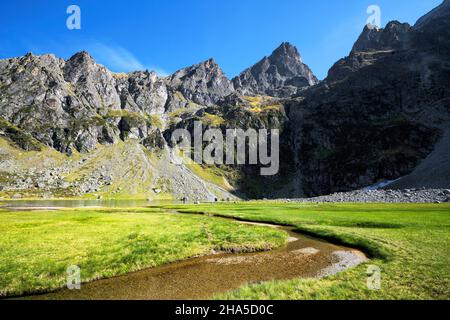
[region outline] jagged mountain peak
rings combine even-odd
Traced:
[[[89,60],[93,61],[94,60],[90,54],[86,51],[82,51],[75,53],[73,56],[68,59],[69,60],[75,61],[76,60],[80,61]]]
[[[348,56],[338,61],[330,68],[326,81],[331,82],[341,80],[358,70],[372,64],[379,59],[395,51],[406,49],[410,46],[410,40],[412,27],[407,23],[402,23],[398,21],[390,21],[384,28],[380,28],[374,25],[368,24],[364,27],[361,33]]]
[[[213,58],[211,58],[198,64],[179,70],[167,79],[168,85],[173,89],[182,93],[186,99],[190,100],[198,104],[210,106],[214,104],[221,99],[234,91],[233,85],[220,67]]]
[[[225,75],[223,71],[214,59],[215,58],[210,58],[206,60],[199,63],[179,70],[174,73],[170,78],[174,80],[178,78],[182,78],[187,76],[191,76],[196,73],[202,73],[206,76],[223,76]]]
[[[86,51],[82,51],[75,54],[70,58],[66,62],[63,69],[66,81],[73,83],[80,81],[85,81],[86,79],[90,79],[91,85],[94,86],[98,86],[100,82],[103,86],[107,81],[112,86],[114,85],[112,79],[113,77],[111,72],[105,67],[103,65],[97,64],[93,57]]]
[[[369,23],[364,26],[363,32],[369,32],[373,30],[378,31],[381,29],[379,26]]]
[[[204,64],[205,66],[214,67],[219,67],[219,66],[215,60],[215,59],[211,57],[211,58],[208,59],[202,62],[201,64]]]
[[[70,67],[71,68],[76,68],[74,69],[81,68],[85,68],[90,66],[97,65],[97,64],[93,57],[86,51],[80,51],[71,56],[70,58],[66,60],[66,65]]]
[[[269,59],[274,60],[282,60],[291,59],[297,62],[297,63],[301,63],[302,61],[300,54],[296,47],[291,44],[291,43],[287,42],[283,42],[277,49],[275,49]]]
[[[368,24],[364,27],[363,31],[354,45],[351,53],[371,51],[375,51],[383,49],[400,49],[403,45],[403,43],[411,27],[408,23],[402,23],[398,21],[390,21],[385,28],[380,28],[374,25]]]
[[[237,77],[233,79],[233,83],[236,89],[245,94],[250,95],[259,94],[282,97],[286,97],[294,95],[300,89],[311,86],[317,83],[317,79],[307,65],[303,63],[299,52],[296,47],[288,42],[284,42],[269,56],[265,57],[253,66],[245,70]]]
[[[6,62],[10,62],[12,63],[13,61],[21,63],[27,63],[32,62],[36,63],[49,61],[51,61],[49,60],[61,62],[60,61],[64,62],[64,60],[58,58],[53,54],[47,54],[37,55],[31,52],[28,52],[24,55],[19,57],[3,59],[0,59],[0,61]]]

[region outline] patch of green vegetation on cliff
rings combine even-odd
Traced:
[[[4,119],[4,118],[0,117],[0,131],[2,131],[7,138],[8,138],[15,144],[19,147],[27,151],[42,151],[42,145],[28,133],[20,129]]]
[[[107,114],[103,117],[106,119],[115,118],[121,118],[125,120],[126,120],[130,127],[139,127],[144,125],[147,123],[147,119],[142,115],[140,113],[127,110],[119,109],[121,110],[108,110]]]
[[[198,108],[181,108],[176,110],[169,113],[169,118],[172,118],[181,117],[186,114],[190,114],[194,113],[197,109]]]
[[[226,166],[220,167],[213,165],[201,165],[194,162],[189,162],[186,166],[195,174],[202,179],[206,181],[214,184],[228,191],[232,191],[233,187],[228,183],[226,176]]]
[[[275,104],[277,105],[267,105],[254,107],[249,110],[255,113],[262,113],[277,112],[281,112],[283,105],[279,104]]]
[[[154,127],[160,129],[164,128],[164,124],[160,116],[158,115],[140,114],[142,113],[122,109],[118,110],[113,110],[109,109],[107,114],[102,118],[106,120],[111,119],[121,119],[125,120],[129,127],[140,127],[146,125],[150,127]]]
[[[164,123],[160,116],[158,115],[147,115],[147,123],[152,127],[158,128],[159,129],[163,129],[164,127]]]
[[[273,97],[267,96],[243,96],[243,99],[249,103],[252,107],[260,107],[266,104],[274,99]]]
[[[184,96],[180,91],[175,91],[174,95],[178,100],[183,101],[187,101],[187,100]]]
[[[10,182],[11,180],[11,178],[10,174],[9,174],[5,172],[0,172],[0,184],[5,184]],[[1,157],[0,160],[2,160]]]
[[[219,127],[225,123],[225,119],[220,116],[212,114],[205,112],[203,116],[200,119],[200,120],[204,126],[214,127],[218,128]]]
[[[83,129],[87,129],[93,126],[104,126],[108,123],[107,122],[104,117],[102,117],[99,115],[95,115],[95,116],[87,118],[79,118],[81,119],[76,118],[72,119],[71,122],[72,127],[76,129],[77,130]]]

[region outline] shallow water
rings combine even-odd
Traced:
[[[12,211],[26,211],[51,209],[72,208],[121,208],[142,207],[168,204],[172,204],[175,202],[167,201],[160,201],[132,200],[16,200],[12,201],[1,201],[0,207],[6,208]]]
[[[172,299],[208,299],[215,295],[237,289],[246,284],[274,280],[283,280],[299,278],[317,278],[333,274],[368,260],[361,252],[295,233],[290,228],[278,227],[289,233],[290,239],[286,247],[272,251],[259,253],[245,254],[215,254],[148,269],[118,277],[86,283],[81,286],[81,290],[72,290],[64,289],[48,294],[30,297],[28,299],[58,300],[137,299],[157,300]]]

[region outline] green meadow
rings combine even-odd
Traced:
[[[54,211],[16,212],[0,210],[0,297],[22,295],[49,291],[66,286],[66,269],[73,264],[81,267],[81,277],[83,282],[110,277],[193,257],[209,254],[213,251],[251,252],[271,249],[285,244],[287,235],[283,232],[263,227],[248,227],[232,221],[196,215],[182,215],[163,213],[157,207],[148,209],[116,209],[92,210],[81,209]]]
[[[197,206],[183,206],[171,207],[186,212],[201,212],[253,221],[269,222],[294,226],[300,232],[363,250],[372,260],[368,263],[324,279],[299,279],[288,281],[275,281],[262,284],[251,284],[236,291],[216,297],[222,299],[450,299],[450,204],[287,204],[260,202],[237,204],[224,204]],[[368,265],[375,265],[381,268],[381,290],[369,290],[367,286],[367,273]]]
[[[214,215],[252,221],[265,222],[294,226],[300,232],[363,250],[372,259],[367,263],[325,279],[299,279],[249,284],[235,291],[214,297],[220,299],[449,299],[450,277],[450,204],[313,204],[262,202],[248,202],[190,205],[169,205],[160,207],[119,209],[68,209],[56,211],[15,212],[0,209],[0,296],[6,297],[51,291],[64,286],[67,266],[78,265],[82,269],[82,282],[110,277],[218,251],[233,252],[251,252],[276,248],[284,245],[288,239],[285,232],[261,226],[247,226],[231,220],[220,219]],[[368,265],[375,265],[381,268],[381,290],[369,290],[366,283]],[[184,214],[174,214],[175,210]]]

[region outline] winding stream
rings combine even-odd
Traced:
[[[257,283],[273,280],[285,280],[299,278],[318,278],[334,274],[367,261],[366,257],[362,252],[299,234],[294,232],[292,228],[272,225],[263,225],[283,230],[289,234],[289,243],[283,248],[267,252],[244,254],[217,254],[191,259],[112,278],[87,283],[82,285],[80,290],[72,290],[64,289],[51,293],[29,297],[26,299],[53,300],[83,300],[112,299],[116,300],[133,299],[153,300],[178,299],[207,299],[219,294],[234,290],[248,283]],[[238,223],[255,224],[240,221]]]
[[[319,278],[337,273],[367,261],[367,257],[361,252],[357,250],[333,244],[294,232],[294,228],[268,224],[246,222],[234,220],[242,224],[261,225],[282,230],[289,234],[289,242],[285,247],[266,252],[243,254],[214,254],[173,263],[120,276],[82,284],[81,290],[73,290],[63,289],[47,294],[26,297],[22,299],[51,300],[119,300],[132,299],[154,300],[177,299],[208,299],[217,294],[229,292],[249,283],[258,283],[273,280],[285,280],[299,278]],[[3,203],[9,210],[26,211],[55,210],[62,208],[99,207],[125,207],[148,206],[149,202],[71,201],[16,201]],[[177,212],[167,211],[168,214],[183,214]],[[227,218],[214,217],[214,219],[233,219]]]

